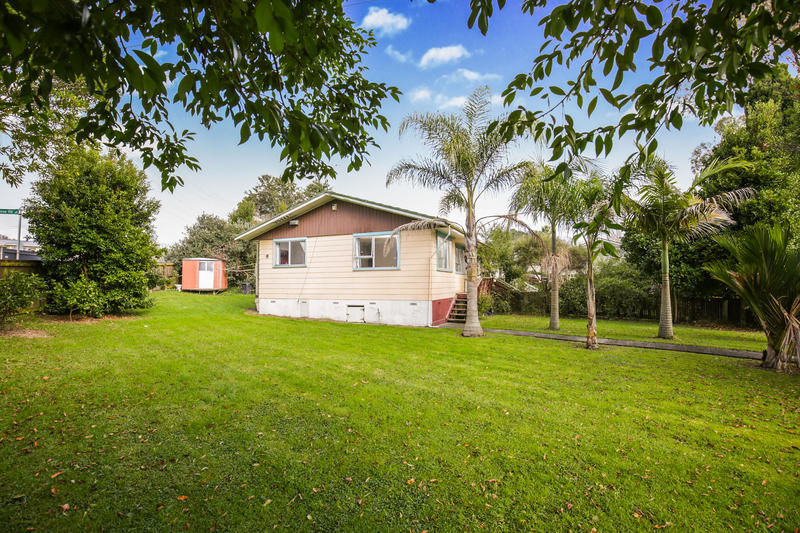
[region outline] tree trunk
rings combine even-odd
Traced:
[[[468,210],[465,240],[465,255],[467,262],[466,274],[467,280],[467,310],[466,321],[462,332],[462,336],[467,337],[479,337],[485,335],[480,323],[478,309],[478,289],[480,281],[478,274],[477,245],[477,236],[476,227],[474,216],[474,210]]]
[[[551,245],[552,249],[551,253],[553,257],[551,263],[551,292],[550,313],[549,330],[560,330],[559,309],[559,298],[558,261],[555,260],[557,243],[556,230],[555,224],[551,222]]]
[[[669,247],[668,243],[665,239],[662,243],[661,266],[662,273],[660,317],[659,324],[658,337],[666,339],[672,339],[674,335],[673,331],[672,310],[670,288],[669,253]]]
[[[595,289],[593,275],[593,265],[591,259],[591,250],[590,250],[587,268],[587,330],[586,349],[598,349],[597,335],[596,314],[596,308]]]

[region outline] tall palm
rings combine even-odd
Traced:
[[[578,216],[576,220],[574,241],[582,240],[587,252],[587,329],[586,348],[594,350],[598,347],[596,313],[596,303],[594,279],[594,262],[601,255],[617,256],[616,248],[608,239],[611,230],[623,228],[618,223],[616,213],[612,206],[612,197],[613,192],[608,181],[596,173],[592,173],[584,180],[579,181],[575,184],[578,200]]]
[[[549,272],[551,291],[550,316],[549,329],[556,330],[560,329],[559,310],[559,280],[561,273],[568,265],[568,259],[565,254],[559,255],[557,248],[557,228],[570,225],[576,217],[578,201],[574,184],[561,174],[556,175],[550,166],[541,164],[529,164],[521,179],[517,183],[511,202],[510,209],[515,213],[528,215],[538,219],[544,219],[550,229],[551,248],[544,261],[545,270]]]
[[[724,283],[749,305],[761,324],[767,338],[767,351],[762,365],[771,368],[785,369],[794,358],[800,364],[800,251],[789,246],[789,231],[782,228],[758,224],[735,236],[720,236],[716,239],[735,261],[733,265],[726,261],[717,261],[705,267],[713,276]]]
[[[480,87],[468,98],[460,114],[428,113],[414,113],[405,118],[400,127],[400,135],[414,129],[423,139],[431,153],[426,157],[410,160],[402,160],[387,173],[387,186],[398,181],[405,181],[418,186],[443,192],[440,204],[440,215],[445,216],[454,209],[462,209],[466,215],[464,226],[467,286],[467,316],[462,336],[482,336],[483,332],[479,319],[477,302],[478,296],[477,225],[476,206],[486,192],[501,190],[511,186],[523,171],[525,164],[507,164],[508,143],[496,128],[489,132],[491,100],[491,94],[488,87]],[[432,220],[428,223],[432,226],[444,224],[443,220]]]
[[[668,339],[674,336],[673,329],[670,284],[669,244],[673,241],[683,241],[713,234],[734,223],[727,210],[753,195],[754,191],[748,188],[735,190],[709,198],[698,197],[695,193],[706,178],[723,171],[745,167],[746,163],[730,160],[713,162],[697,176],[688,192],[678,188],[673,170],[666,161],[651,154],[635,170],[632,177],[639,182],[638,199],[628,198],[626,203],[628,223],[657,238],[661,246],[661,295],[658,337]]]

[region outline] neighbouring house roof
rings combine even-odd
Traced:
[[[4,236],[0,236],[0,247],[12,247],[16,248],[17,244],[17,239],[12,239]],[[21,248],[32,250],[37,250],[41,247],[39,244],[33,241],[22,240],[20,243]]]
[[[438,219],[443,220],[439,217],[429,215],[364,199],[338,193],[327,191],[280,214],[239,235],[234,239],[249,241],[262,235],[296,217],[300,216],[326,204],[333,200],[339,200],[371,208],[380,211],[404,216],[416,220]],[[444,220],[460,234],[456,224],[446,220]]]

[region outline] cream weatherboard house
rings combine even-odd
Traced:
[[[328,319],[341,321],[420,326],[438,325],[446,321],[465,291],[465,260],[463,235],[453,227],[393,232],[399,226],[417,220],[433,218],[422,214],[332,192],[326,192],[277,216],[238,236],[236,240],[257,241],[256,283],[256,306],[260,314]]]

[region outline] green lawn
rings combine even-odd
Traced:
[[[284,530],[439,531],[472,529],[501,530],[650,530],[666,525],[674,531],[793,530],[800,522],[800,377],[761,370],[751,361],[688,354],[606,347],[591,353],[570,343],[497,335],[465,340],[454,329],[421,329],[342,324],[261,317],[246,313],[251,296],[161,293],[154,308],[132,319],[75,323],[34,320],[26,325],[46,330],[51,338],[1,338],[0,413],[0,523],[14,531],[141,530],[244,531]]]
[[[763,332],[755,330],[701,327],[676,324],[674,328],[675,337],[670,340],[661,339],[656,336],[658,332],[658,323],[651,321],[613,320],[598,320],[598,337],[625,340],[651,341],[716,347],[760,352],[767,347]],[[586,318],[560,318],[560,329],[556,332],[549,330],[549,316],[513,315],[494,315],[487,317],[482,317],[481,322],[484,327],[490,328],[553,333],[586,336]]]

